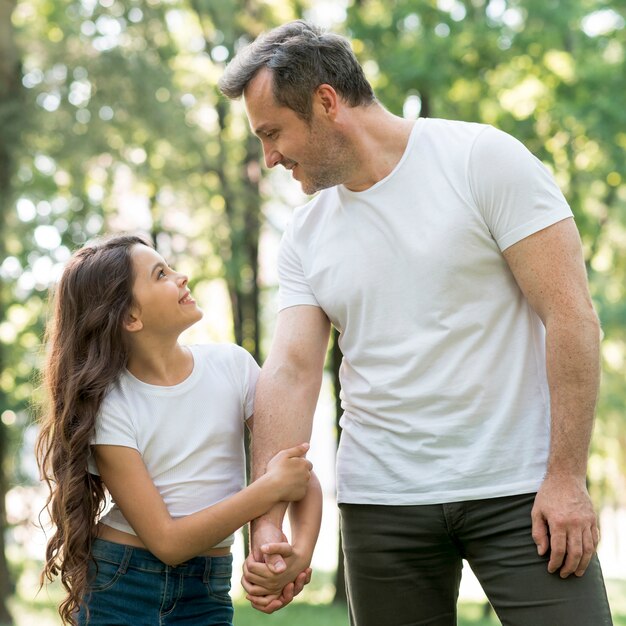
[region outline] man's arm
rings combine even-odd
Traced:
[[[560,569],[562,579],[573,573],[582,576],[597,546],[598,538],[597,520],[586,487],[586,470],[600,378],[599,352],[600,326],[590,298],[580,240],[573,218],[561,221],[522,240],[504,251],[504,255],[520,288],[545,325],[546,331],[546,363],[551,406],[551,437],[547,473],[536,498],[532,514],[533,536],[541,556],[551,549],[548,570],[552,573]]]
[[[284,309],[279,313],[271,351],[262,369],[257,386],[255,401],[255,420],[252,447],[252,475],[254,480],[264,474],[268,462],[278,450],[283,449],[285,442],[292,441],[302,442],[310,439],[313,416],[320,389],[330,329],[330,323],[324,312],[316,306],[301,305]],[[279,505],[253,523],[251,536],[252,552],[257,561],[263,561],[264,557],[260,550],[260,545],[285,541],[281,529],[286,505]],[[281,556],[277,554],[264,560],[278,573],[286,568]]]

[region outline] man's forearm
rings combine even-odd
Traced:
[[[280,450],[291,447],[293,442],[301,443],[310,440],[313,417],[321,383],[321,372],[317,375],[304,376],[285,366],[266,364],[260,375],[255,398],[255,418],[252,448],[252,475],[254,480],[264,474],[269,460]]]
[[[312,375],[305,377],[281,365],[274,367],[270,362],[262,371],[258,382],[255,403],[255,418],[252,446],[252,477],[254,481],[264,474],[269,460],[280,450],[291,447],[290,441],[304,442],[310,440],[313,417],[321,383],[321,371],[318,376]],[[287,507],[286,503],[279,503],[259,519],[270,521],[280,529]]]
[[[591,309],[583,315],[575,317],[569,315],[555,318],[546,325],[546,362],[551,404],[551,439],[547,473],[552,476],[567,475],[585,479],[586,469],[600,379],[599,349],[600,329],[597,317]]]

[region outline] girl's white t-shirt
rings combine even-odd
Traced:
[[[244,421],[252,415],[254,394],[259,368],[250,354],[235,344],[189,345],[194,360],[193,371],[182,383],[166,387],[144,383],[125,370],[106,396],[97,421],[93,445],[117,445],[136,449],[141,456],[172,517],[187,516],[233,495],[245,487]],[[114,502],[112,507],[100,521],[104,524],[131,534],[136,534]],[[223,547],[233,544],[232,534],[215,547]],[[92,456],[89,462],[89,472],[98,474],[97,467]]]
[[[338,502],[399,505],[430,504],[519,494],[536,490],[544,477],[550,437],[550,408],[545,366],[544,327],[520,290],[501,252],[533,233],[573,215],[550,173],[521,143],[509,135],[486,125],[423,118],[416,122],[403,157],[389,176],[363,192],[351,192],[342,185],[323,191],[296,212],[282,240],[279,256],[279,308],[306,305],[321,307],[338,330],[343,359],[341,367],[342,433],[337,460]]]

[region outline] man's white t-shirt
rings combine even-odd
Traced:
[[[105,444],[129,447],[139,452],[172,517],[183,517],[212,505],[240,491],[245,485],[244,423],[253,413],[254,394],[259,368],[250,354],[235,344],[189,345],[194,361],[192,373],[182,382],[173,386],[158,386],[144,383],[125,370],[106,396],[97,420],[93,445]],[[130,534],[136,534],[115,503],[100,522]],[[233,544],[232,534],[215,547],[223,547]],[[89,472],[98,474],[97,467],[92,456],[89,462]]]
[[[283,238],[279,254],[280,309],[303,304],[321,307],[340,333],[343,428],[337,462],[338,502],[398,505],[431,504],[520,494],[537,490],[544,476],[549,446],[549,395],[545,367],[544,327],[521,292],[501,252],[529,235],[573,215],[547,169],[516,139],[487,125],[423,118],[415,123],[404,156],[388,176],[364,192],[352,192],[343,186],[326,189],[297,211]]]

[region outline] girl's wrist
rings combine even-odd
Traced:
[[[280,501],[277,498],[278,489],[273,480],[271,474],[267,473],[250,484],[250,487],[257,489],[266,506],[266,510],[268,510]]]

